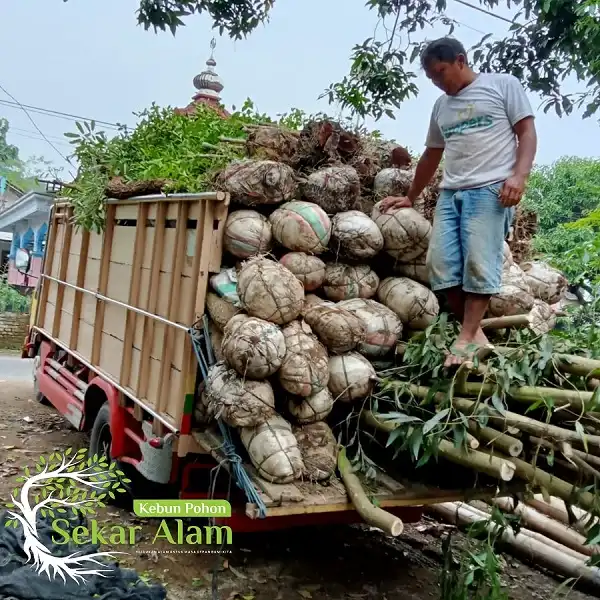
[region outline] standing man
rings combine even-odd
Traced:
[[[518,79],[509,74],[475,73],[468,64],[465,48],[459,41],[447,37],[430,42],[422,53],[421,62],[427,76],[444,94],[437,99],[433,108],[424,152],[418,163],[412,183],[406,197],[387,197],[382,204],[382,211],[387,212],[411,206],[433,177],[445,152],[444,169],[427,258],[427,264],[432,290],[446,292],[451,310],[462,322],[461,332],[445,362],[446,366],[457,364],[472,356],[476,348],[489,342],[480,326],[491,297],[502,289],[503,245],[511,225],[517,205],[521,199],[533,164],[537,143],[533,111],[523,88]]]

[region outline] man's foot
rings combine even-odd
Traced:
[[[459,365],[468,360],[473,360],[475,354],[479,348],[488,344],[489,341],[480,327],[474,337],[470,338],[464,337],[462,333],[459,336],[447,355],[444,366],[447,367]]]

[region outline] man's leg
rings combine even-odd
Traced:
[[[463,200],[463,209],[461,217],[461,239],[464,261],[463,281],[464,309],[461,332],[455,344],[457,356],[449,356],[446,365],[458,364],[467,356],[472,356],[475,347],[488,343],[487,338],[481,329],[481,321],[485,315],[491,296],[500,292],[502,280],[503,248],[506,229],[506,221],[510,216],[500,202],[499,197],[500,183],[494,185],[462,192]]]

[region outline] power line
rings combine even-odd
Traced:
[[[9,132],[13,133],[15,131],[31,134],[37,135],[37,132],[32,130],[26,129],[21,128],[10,125]],[[56,141],[56,143],[60,143],[64,144],[69,145],[64,138],[56,135],[46,134],[47,137],[52,139]]]
[[[514,21],[502,16],[495,13],[482,8],[464,0],[453,0],[468,7],[483,13],[487,15],[498,19],[508,23],[512,25],[516,23]]]
[[[39,133],[44,139],[55,151],[61,158],[75,168],[72,162],[66,157],[58,149],[45,135],[41,130],[28,112],[26,108],[21,105],[15,97],[11,94],[0,84],[0,88],[5,94],[11,98],[20,106],[36,129]],[[72,173],[70,174],[74,177]]]
[[[87,121],[94,121],[99,124],[114,128],[119,128],[119,124],[77,115],[60,111],[27,105],[0,99],[0,104],[11,107],[25,109],[42,114],[74,121],[80,120]]]
[[[45,141],[44,138],[43,138],[39,136],[29,135],[12,131],[14,128],[11,127],[9,131],[10,134],[13,135],[33,140],[41,141]],[[64,145],[65,147],[69,147],[68,143],[64,142],[55,141],[56,144],[60,145]]]

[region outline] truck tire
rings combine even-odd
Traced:
[[[130,508],[136,493],[135,480],[130,472],[129,465],[122,464],[121,462],[112,458],[110,452],[112,441],[112,437],[110,427],[110,407],[107,401],[100,408],[93,424],[90,436],[89,449],[89,457],[96,455],[105,457],[109,465],[116,462],[116,468],[124,472],[127,478],[132,480],[131,483],[122,483],[127,493],[121,493],[115,494],[116,498],[112,499],[106,498],[107,502],[125,508]]]

